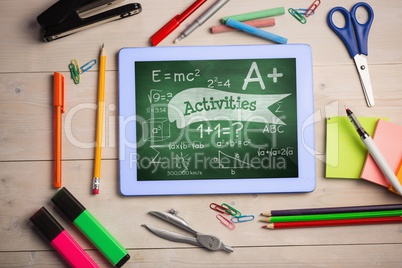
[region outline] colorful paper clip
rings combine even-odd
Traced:
[[[246,215],[242,215],[238,217],[234,217],[230,220],[234,223],[238,223],[247,222],[254,220],[255,216],[250,214],[248,215],[244,214]]]
[[[304,24],[307,22],[307,19],[301,14],[296,10],[292,8],[290,8],[289,7],[288,12],[301,23]]]
[[[78,60],[75,59],[74,58],[68,66],[70,71],[71,77],[76,85],[80,83],[80,69],[79,65]]]
[[[69,65],[68,66],[70,71],[71,77],[76,85],[80,83],[81,75],[90,69],[96,64],[96,60],[94,59],[88,62],[81,67],[80,68],[79,63],[77,59],[73,59]]]
[[[216,217],[223,225],[232,230],[234,230],[236,226],[235,225],[232,221],[228,219],[224,216],[221,214],[217,214]]]
[[[230,215],[230,214],[227,209],[227,208],[224,207],[220,205],[215,203],[211,203],[210,206],[211,209],[216,211],[220,213]]]
[[[321,3],[321,0],[315,0],[310,6],[307,10],[304,15],[305,17],[309,17],[310,15],[314,14],[315,11]]]
[[[242,213],[236,209],[229,205],[225,203],[224,202],[221,206],[227,209],[225,210],[231,215],[235,217],[238,217],[242,215]]]
[[[296,8],[298,9],[293,9],[295,10],[302,15],[303,15],[307,12],[307,8]],[[312,14],[309,15],[314,15],[314,10]]]

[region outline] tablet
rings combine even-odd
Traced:
[[[311,48],[306,44],[289,45],[252,45],[228,46],[122,48],[118,54],[119,94],[119,154],[120,188],[122,194],[135,196],[154,195],[231,194],[306,192],[314,190],[315,185],[314,129],[312,62]]]

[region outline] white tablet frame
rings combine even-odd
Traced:
[[[310,46],[306,44],[291,44],[289,45],[243,45],[221,46],[181,47],[159,47],[125,48],[121,49],[118,56],[119,104],[119,156],[120,190],[123,195],[134,196],[161,195],[223,194],[279,193],[302,192],[314,191],[316,182],[314,138],[314,103],[312,61],[312,55]],[[137,181],[137,169],[130,156],[136,154],[136,127],[135,118],[136,114],[135,89],[135,61],[166,61],[189,60],[250,59],[275,59],[296,58],[297,106],[298,150],[298,162],[299,174],[297,178],[250,178],[194,180],[173,180]],[[127,137],[132,137],[131,141],[127,141]]]

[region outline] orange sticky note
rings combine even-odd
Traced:
[[[400,183],[402,184],[402,159],[401,159],[398,170],[397,169],[396,175]],[[394,189],[392,185],[389,188],[389,190],[394,192],[397,193]]]

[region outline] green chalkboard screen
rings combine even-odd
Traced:
[[[315,184],[313,153],[305,148],[313,149],[313,126],[303,127],[308,116],[313,114],[311,55],[309,47],[304,45],[258,46],[191,47],[124,49],[119,53],[119,105],[120,121],[119,130],[121,192],[126,195],[202,194],[213,193],[254,193],[311,191]]]

